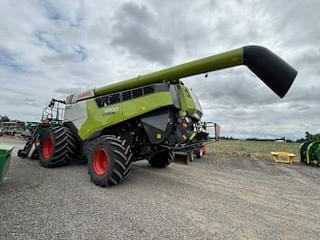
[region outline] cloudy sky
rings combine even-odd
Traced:
[[[121,1],[101,0],[92,1],[40,0],[0,0],[0,115],[6,114],[11,118],[35,121],[39,120],[43,108],[52,97],[59,98],[80,90],[103,85],[202,57],[251,44],[266,46],[286,60],[299,71],[298,76],[287,96],[281,100],[275,95],[244,66],[210,73],[207,78],[201,75],[185,79],[185,83],[198,95],[203,106],[206,120],[212,120],[221,124],[224,135],[243,137],[251,136],[268,137],[286,136],[293,138],[302,137],[305,131],[320,132],[320,1],[316,0],[294,1],[276,0],[265,1],[241,0],[228,1],[208,0],[186,1],[178,0]]]

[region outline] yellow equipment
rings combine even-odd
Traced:
[[[272,155],[275,162],[278,163],[287,163],[292,165],[293,163],[293,161],[296,156],[295,154],[287,152],[271,152]]]

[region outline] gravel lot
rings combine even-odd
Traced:
[[[0,186],[0,239],[153,239],[320,239],[320,169],[297,164],[292,166],[276,164],[270,161],[258,161],[240,158],[222,159],[209,154],[204,159],[198,160],[189,165],[173,164],[166,169],[153,169],[144,161],[135,164],[131,175],[125,183],[111,188],[100,188],[90,182],[86,166],[72,165],[54,169],[45,169],[40,167],[37,161],[17,158],[16,151],[13,155],[8,176]],[[0,143],[10,143],[16,145],[16,150],[23,145],[23,141],[13,138],[0,137]]]

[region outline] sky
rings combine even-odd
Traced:
[[[248,45],[262,45],[276,53],[298,70],[298,75],[286,97],[281,99],[277,96],[244,66],[209,73],[206,79],[203,74],[184,79],[185,84],[193,89],[202,104],[204,112],[204,119],[219,123],[222,128],[222,135],[240,137],[280,137],[285,136],[293,139],[303,137],[306,130],[312,133],[320,132],[320,17],[320,1],[316,0],[269,0],[231,0],[227,1],[211,0],[171,0],[127,1],[97,0],[93,1],[77,0],[70,1],[62,0],[0,0],[0,115],[7,115],[11,118],[29,121],[38,121],[41,117],[42,110],[52,97],[61,98],[78,91],[104,85],[126,79],[188,61]]]

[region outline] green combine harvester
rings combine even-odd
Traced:
[[[300,144],[299,148],[300,158],[301,161],[306,163],[307,165],[320,166],[320,134],[318,134],[312,135],[308,133],[306,139],[306,141],[301,144]]]
[[[88,162],[88,171],[92,182],[100,186],[105,186],[118,184],[128,177],[131,171],[133,162],[140,160],[147,159],[151,166],[160,168],[168,166],[175,159],[175,155],[183,153],[190,156],[197,153],[202,145],[213,141],[209,135],[206,122],[200,122],[203,112],[197,97],[180,79],[186,77],[241,65],[245,65],[252,71],[270,88],[281,98],[285,96],[297,75],[297,71],[277,56],[267,49],[259,46],[248,46],[186,63],[116,83],[71,95],[64,101],[53,100],[49,106],[50,111],[45,111],[42,121],[33,131],[32,135],[23,149],[19,151],[19,157],[37,157],[42,167],[56,167],[68,164],[72,159],[77,159],[81,162]]]

